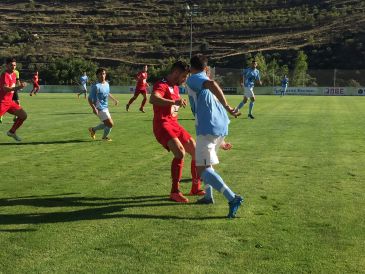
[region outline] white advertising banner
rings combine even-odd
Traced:
[[[350,95],[348,94],[347,93],[347,88],[343,87],[327,87],[323,88],[323,95],[335,96],[339,96]]]
[[[286,95],[320,95],[321,93],[320,89],[317,87],[288,87],[286,90]],[[282,89],[282,87],[274,87],[274,94],[277,95],[281,93]]]

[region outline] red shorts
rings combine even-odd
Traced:
[[[155,136],[157,141],[165,148],[169,151],[168,144],[167,146],[168,141],[172,139],[173,138],[178,138],[181,143],[184,144],[188,142],[191,138],[191,135],[177,122],[173,121],[171,122],[164,122],[161,124],[154,125],[153,130]]]
[[[33,89],[37,89],[35,88],[39,89],[40,85],[39,87],[39,84],[33,84]]]
[[[138,94],[143,94],[147,95],[147,89],[145,88],[141,89],[137,89],[136,87],[134,94],[136,96],[140,95]]]
[[[7,112],[11,114],[14,114],[15,111],[23,108],[15,102],[13,101],[9,102],[6,102],[0,103],[0,116],[2,116]]]

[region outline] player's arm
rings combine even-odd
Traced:
[[[116,106],[120,103],[119,102],[110,92],[109,94],[109,98],[111,98]]]
[[[157,91],[159,90],[153,90],[149,99],[149,102],[154,105],[163,106],[170,106],[174,105],[181,106],[185,107],[187,103],[188,102],[184,99],[180,97],[179,99],[175,100],[163,98],[159,92]]]
[[[261,82],[260,74],[257,75],[257,80],[258,80],[260,85],[262,85],[262,80]]]
[[[3,90],[5,90],[7,92],[18,91],[22,89],[26,86],[26,83],[24,82],[20,82],[20,84],[16,86],[12,87],[9,86],[8,83],[4,83]]]
[[[210,90],[216,97],[218,100],[230,114],[236,117],[240,115],[241,114],[237,112],[228,104],[224,94],[222,90],[217,83],[213,80],[208,80],[203,83],[203,87]]]
[[[96,107],[94,102],[96,101],[96,86],[92,86],[90,93],[88,97],[88,102],[90,106],[91,107],[94,114],[98,115],[98,109]]]

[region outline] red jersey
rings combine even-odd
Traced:
[[[174,105],[170,106],[163,106],[153,105],[154,117],[154,124],[163,122],[176,121],[177,121],[178,117],[177,118],[178,114],[179,106]],[[170,86],[167,81],[164,79],[159,81],[154,85],[153,90],[153,91],[157,93],[163,98],[171,100],[177,100],[180,98],[178,86]]]
[[[33,77],[33,82],[34,84],[38,84],[39,78],[37,74],[36,73]]]
[[[0,102],[12,102],[12,99],[14,91],[8,92],[4,90],[4,86],[13,87],[16,85],[16,74],[15,72],[11,73],[5,72],[1,74],[0,79]]]
[[[142,89],[146,89],[147,85],[147,80],[148,76],[147,72],[142,71],[138,73],[136,77],[137,81],[136,88],[136,90]]]

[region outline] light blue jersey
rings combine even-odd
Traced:
[[[84,76],[81,76],[80,78],[80,82],[82,86],[83,84],[83,86],[87,84],[88,78],[85,74]]]
[[[196,135],[205,135],[224,136],[228,135],[228,125],[230,121],[227,114],[225,109],[212,92],[208,89],[204,88],[204,82],[210,80],[204,71],[191,75],[188,79],[186,83],[192,110],[195,116],[196,126]]]
[[[260,73],[258,69],[253,69],[250,67],[243,70],[242,75],[244,78],[244,87],[249,88],[253,88],[255,84],[255,81],[260,81]]]
[[[91,87],[91,92],[90,90],[89,98],[95,105],[98,110],[108,109],[108,99],[110,92],[110,87],[108,82],[103,83],[105,84],[99,83],[93,84]]]
[[[287,87],[289,82],[289,79],[286,77],[285,76],[281,82],[282,87]]]

